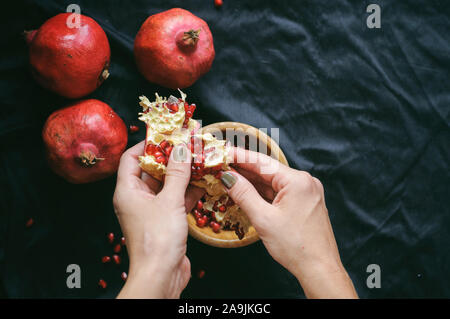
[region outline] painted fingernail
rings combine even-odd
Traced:
[[[224,172],[221,176],[220,178],[225,187],[229,189],[236,183],[236,177],[232,174],[229,172]]]
[[[185,162],[187,159],[187,150],[185,145],[183,144],[179,144],[177,145],[176,145],[172,152],[174,153],[173,158],[176,162]]]

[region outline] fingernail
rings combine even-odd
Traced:
[[[229,172],[224,172],[221,176],[220,178],[222,182],[227,189],[230,189],[236,182],[236,177],[232,174]]]
[[[177,162],[185,162],[187,159],[187,150],[185,145],[183,144],[180,144],[176,145],[172,152],[174,153],[173,155],[173,159]]]

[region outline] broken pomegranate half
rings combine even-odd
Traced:
[[[181,99],[171,96],[167,99],[156,94],[156,99],[152,103],[146,96],[141,96],[139,104],[143,107],[143,111],[138,118],[146,124],[146,135],[144,155],[139,157],[140,165],[144,171],[159,180],[163,180],[168,160],[174,146],[181,143],[185,143],[192,153],[191,176],[191,184],[206,189],[206,194],[191,212],[194,216],[198,227],[209,227],[216,233],[225,230],[235,231],[238,238],[242,239],[250,224],[246,215],[228,196],[220,181],[221,172],[232,169],[229,165],[230,160],[225,140],[219,140],[209,133],[203,134],[200,129],[200,123],[192,118],[196,105],[186,102],[186,95],[180,91]]]

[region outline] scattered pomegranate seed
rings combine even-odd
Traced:
[[[200,200],[199,199],[196,205],[196,209],[201,210],[202,210],[203,206],[203,202]]]
[[[109,243],[110,243],[112,244],[114,240],[114,232],[113,234],[112,232],[107,235],[107,236]]]
[[[107,284],[105,280],[101,279],[100,279],[98,283],[99,286],[103,289],[105,289],[107,286]]]
[[[134,133],[139,131],[139,127],[135,125],[130,125],[129,128],[130,133]]]
[[[127,273],[126,272],[122,272],[121,276],[122,280],[126,281],[127,279]]]
[[[119,253],[121,250],[121,245],[120,244],[116,244],[114,247],[114,249],[113,249],[115,253]]]
[[[214,0],[214,5],[218,8],[222,6],[223,4],[223,0]]]
[[[121,263],[121,259],[120,256],[119,256],[115,254],[112,256],[112,258],[116,264],[120,264]]]
[[[120,243],[123,247],[124,246],[126,245],[125,238],[126,237],[121,237]]]
[[[111,257],[107,256],[103,256],[105,257],[102,257],[102,263],[109,263],[111,261]]]
[[[225,207],[227,206],[223,206],[223,205],[219,207],[219,211],[221,212],[225,212],[227,208]]]
[[[205,276],[205,271],[204,270],[200,270],[198,273],[198,278],[201,279]]]
[[[29,218],[26,222],[25,226],[28,228],[32,226],[34,224],[34,220],[33,218]]]

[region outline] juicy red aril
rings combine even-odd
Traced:
[[[126,272],[122,272],[121,276],[122,280],[126,281],[127,277],[127,273]]]
[[[107,284],[105,280],[101,279],[100,279],[98,283],[99,286],[103,289],[105,289],[107,286]]]
[[[166,162],[166,158],[163,156],[158,156],[160,157],[156,157],[155,160],[157,163],[164,163]]]
[[[130,125],[129,128],[130,133],[134,133],[138,131],[139,131],[139,127],[135,125]]]
[[[222,6],[223,4],[223,0],[214,0],[214,5],[218,8]]]
[[[121,249],[121,245],[119,244],[118,244],[114,246],[114,249],[113,249],[115,253],[119,253]]]
[[[219,211],[221,212],[225,212],[227,208],[225,207],[227,206],[223,206],[223,205],[219,207]]]
[[[27,227],[31,227],[34,223],[34,222],[33,218],[29,218],[26,222],[25,226]]]
[[[213,205],[213,210],[216,211],[218,210],[218,206],[219,202],[217,201],[215,201]]]
[[[120,256],[119,256],[115,254],[112,256],[113,261],[117,264],[120,264],[121,263],[121,259]]]
[[[123,247],[126,243],[125,240],[125,237],[121,237],[120,243]]]
[[[159,157],[164,156],[162,152],[158,151],[156,151],[156,152],[152,154],[155,158]]]
[[[170,145],[168,141],[166,140],[162,140],[164,141],[161,141],[159,145],[161,149],[165,149],[166,147]]]
[[[234,205],[234,201],[230,198],[228,198],[228,200],[226,204],[224,204],[228,207],[229,207]]]
[[[111,261],[111,257],[107,256],[103,256],[105,257],[102,257],[101,261],[103,262],[101,263],[109,263]]]
[[[203,206],[203,202],[200,200],[199,199],[196,205],[196,207],[198,210],[202,210]]]
[[[169,146],[164,149],[164,153],[165,153],[167,157],[169,157],[173,148],[173,146]]]
[[[156,152],[157,150],[157,146],[152,144],[148,144],[146,148],[146,154],[149,155],[153,155],[155,151]]]
[[[207,223],[208,220],[206,216],[206,218],[204,217],[200,217],[202,218],[198,218],[196,221],[198,227],[204,227]]]
[[[216,222],[212,221],[211,223],[210,221],[210,226],[215,233],[221,232],[220,231],[220,224]]]
[[[198,278],[201,279],[205,276],[205,271],[204,270],[200,270],[197,275],[198,275]]]
[[[114,239],[114,232],[113,234],[112,232],[107,235],[107,236],[109,243],[113,243]]]

